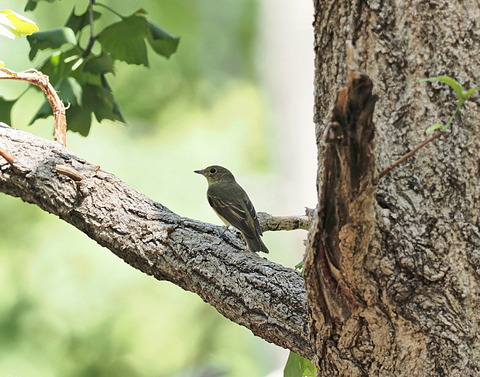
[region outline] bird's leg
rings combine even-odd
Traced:
[[[241,235],[241,232],[240,232],[235,228],[231,226],[227,225],[222,226],[223,230],[220,235],[220,237],[224,237],[223,236],[226,232],[230,232],[236,235]]]
[[[233,227],[227,226],[229,225],[224,225],[219,235],[219,238],[222,238],[227,240],[236,247],[239,248],[243,248],[245,247],[245,243],[244,239],[241,235],[241,232],[240,232]],[[226,235],[225,239],[224,237],[225,233],[229,232],[232,233],[230,234],[232,235]]]
[[[230,229],[229,228],[227,225],[225,225],[221,228],[223,228],[223,230],[220,235],[220,238],[221,236],[222,238],[225,233],[226,232]]]

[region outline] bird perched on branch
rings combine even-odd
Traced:
[[[247,194],[237,182],[231,172],[227,169],[218,165],[214,165],[201,170],[195,170],[194,172],[202,175],[206,178],[208,183],[207,198],[210,205],[223,222],[228,226],[231,225],[240,231],[247,244],[249,250],[255,252],[263,252],[268,253],[269,251],[261,239],[262,231],[255,209]]]

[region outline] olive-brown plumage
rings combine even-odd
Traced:
[[[262,232],[254,207],[248,196],[241,186],[236,181],[231,172],[227,169],[218,165],[214,165],[201,170],[196,170],[195,173],[201,174],[206,177],[208,183],[207,198],[210,205],[223,222],[228,226],[231,225],[240,231],[247,244],[249,250],[256,252],[260,251],[268,253],[268,249],[261,240]]]

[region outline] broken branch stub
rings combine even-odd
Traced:
[[[377,96],[372,94],[373,85],[368,75],[360,72],[353,64],[348,64],[348,86],[338,91],[331,121],[326,125],[323,142],[323,163],[317,215],[310,238],[310,243],[305,262],[305,275],[309,305],[314,326],[322,326],[345,322],[357,308],[363,307],[365,302],[361,290],[357,288],[361,272],[357,270],[368,249],[374,222],[373,212],[375,163],[374,148],[374,127],[372,118]]]

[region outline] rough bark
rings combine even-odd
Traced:
[[[352,46],[348,44],[349,56],[348,85],[338,92],[332,118],[326,127],[323,137],[322,164],[322,171],[318,211],[310,236],[310,244],[305,262],[305,279],[307,291],[307,302],[310,309],[312,343],[316,352],[316,365],[323,370],[330,363],[337,369],[338,342],[330,343],[332,337],[342,333],[355,332],[359,326],[359,321],[370,304],[370,291],[363,288],[369,285],[357,265],[362,263],[368,251],[374,222],[373,212],[375,171],[373,112],[377,98],[372,93],[372,83],[369,77],[359,71],[353,58],[354,54]]]
[[[363,298],[363,305],[347,314],[342,321],[333,322],[328,307],[320,302],[315,303],[321,315],[317,316],[314,338],[323,340],[317,343],[316,360],[319,376],[476,376],[480,374],[480,348],[478,299],[480,278],[480,250],[479,207],[480,201],[478,152],[480,145],[478,96],[459,114],[448,137],[440,138],[380,180],[377,187],[374,228],[367,254],[350,254],[347,259],[342,255],[341,269],[351,271],[351,289]],[[454,96],[447,87],[416,82],[419,78],[446,74],[455,78],[467,87],[478,85],[480,34],[479,1],[450,2],[446,1],[315,1],[315,117],[319,156],[319,167],[323,166],[323,144],[321,136],[330,119],[336,91],[345,81],[345,40],[352,40],[360,57],[362,70],[370,76],[379,99],[375,110],[377,171],[381,170],[424,139],[423,131],[432,124],[446,120],[455,107]],[[317,222],[316,231],[322,222]]]
[[[134,190],[114,176],[78,157],[61,145],[0,124],[0,145],[15,158],[13,166],[0,157],[0,191],[36,205],[75,226],[101,245],[106,247],[130,265],[160,280],[168,280],[184,289],[197,293],[202,299],[216,308],[221,314],[235,322],[248,328],[257,336],[308,357],[313,355],[308,342],[305,292],[303,280],[296,271],[271,262],[254,253],[246,251],[240,238],[235,234],[221,227],[180,216]]]
[[[383,178],[377,185],[374,225],[361,246],[341,243],[342,228],[351,229],[349,215],[325,237],[325,220],[319,216],[311,234],[310,252],[321,254],[318,245],[330,244],[328,261],[309,253],[311,267],[319,273],[310,280],[312,325],[310,335],[307,329],[307,310],[302,279],[293,271],[242,251],[238,238],[219,227],[180,217],[135,191],[113,176],[94,167],[58,145],[9,128],[0,127],[1,147],[15,158],[14,167],[0,159],[0,190],[35,204],[69,222],[137,268],[161,280],[165,279],[198,294],[228,318],[251,329],[255,334],[307,357],[314,357],[320,376],[476,376],[480,374],[480,348],[478,299],[480,276],[480,201],[478,152],[480,145],[479,102],[477,96],[460,114],[448,137],[440,139]],[[480,34],[480,3],[474,0],[454,1],[314,0],[316,131],[319,150],[319,188],[323,185],[323,133],[332,116],[331,111],[338,88],[345,84],[345,40],[352,40],[379,99],[375,107],[376,141],[375,158],[379,171],[419,143],[427,126],[446,119],[455,106],[450,90],[444,86],[416,83],[419,78],[444,74],[452,76],[468,87],[478,83]],[[334,189],[326,197],[323,189],[319,197],[318,215],[336,198]]]

